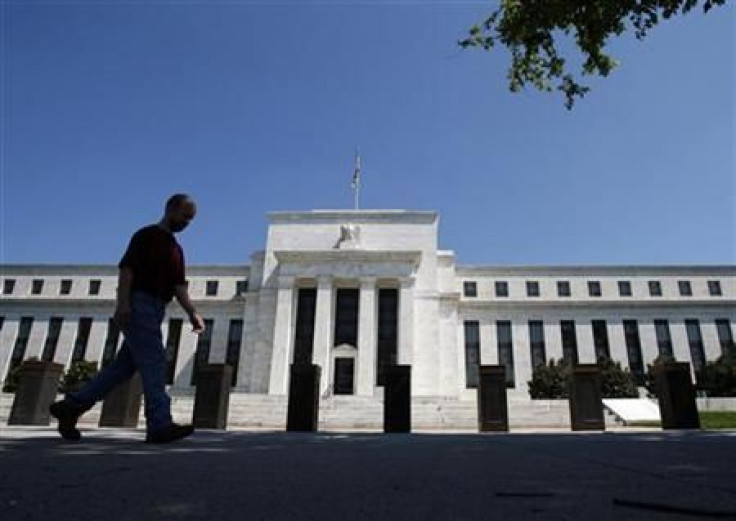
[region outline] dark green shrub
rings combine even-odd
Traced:
[[[708,362],[703,372],[702,384],[701,387],[706,390],[708,396],[715,397],[732,397],[736,396],[736,351],[733,346],[715,361]]]
[[[647,392],[647,396],[651,398],[656,398],[657,396],[655,380],[653,372],[654,368],[666,363],[671,363],[676,362],[674,356],[666,354],[660,354],[655,358],[651,364],[647,364],[647,369],[645,377],[645,387]]]
[[[532,378],[528,383],[530,395],[532,399],[563,399],[568,398],[568,386],[569,376],[571,372],[571,366],[562,360],[557,361],[550,359],[547,365],[540,365],[533,369]]]
[[[11,393],[15,393],[17,389],[18,381],[18,375],[23,362],[13,364],[11,361],[11,367],[7,375],[3,385],[2,392]],[[30,357],[25,361],[38,361],[38,357]]]
[[[557,361],[551,359],[547,365],[539,366],[533,370],[532,379],[528,383],[531,399],[565,399],[569,397],[568,389],[570,377],[572,373],[572,366],[561,359]],[[622,368],[620,362],[615,362],[602,356],[598,361],[601,371],[602,398],[638,398],[638,391],[633,376],[629,370]]]
[[[83,384],[92,379],[96,375],[98,371],[96,362],[93,362],[81,360],[82,361],[73,362],[67,370],[62,380],[60,391],[62,393],[67,393],[77,391]]]

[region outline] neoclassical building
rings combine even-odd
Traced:
[[[605,353],[640,377],[657,354],[667,353],[692,364],[695,378],[706,361],[715,360],[732,340],[736,312],[736,266],[458,266],[454,252],[438,249],[438,213],[425,211],[354,210],[270,213],[266,248],[253,254],[249,265],[188,267],[190,291],[208,326],[203,335],[193,335],[179,306],[172,304],[163,327],[169,358],[169,378],[173,393],[190,391],[197,365],[226,362],[235,366],[234,393],[283,397],[288,393],[289,365],[296,361],[312,362],[322,367],[322,397],[346,395],[370,399],[382,396],[383,368],[392,363],[412,366],[412,396],[446,400],[474,400],[479,364],[505,364],[511,399],[528,400],[527,384],[534,366],[559,357],[590,364]],[[81,359],[109,363],[123,339],[110,320],[115,304],[117,273],[116,266],[80,265],[2,265],[0,276],[0,376],[4,379],[11,368],[30,356],[67,365]]]

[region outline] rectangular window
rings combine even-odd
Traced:
[[[41,279],[34,279],[32,282],[32,294],[35,295],[39,295],[42,293],[43,289],[44,281]]]
[[[295,335],[294,358],[294,363],[303,364],[312,364],[314,336],[317,290],[314,288],[302,288],[298,290]]]
[[[648,281],[648,284],[650,296],[658,297],[662,296],[662,290],[660,281]]]
[[[599,281],[588,281],[588,288],[589,296],[594,297],[600,297],[602,293],[601,292],[601,285]]]
[[[729,349],[734,349],[734,341],[731,327],[728,319],[717,319],[715,322],[721,350],[723,354],[727,354]]]
[[[359,307],[359,289],[337,289],[336,296],[336,306],[335,319],[334,342],[335,346],[346,344],[357,348],[358,315]]]
[[[478,388],[480,357],[480,333],[478,321],[464,321],[465,350],[466,388]]]
[[[674,357],[672,342],[670,332],[669,325],[667,320],[654,320],[655,330],[658,348],[658,352],[660,356]]]
[[[514,362],[512,336],[511,321],[498,321],[496,324],[497,331],[498,351],[498,356],[499,364],[505,367],[505,372],[506,386],[509,388],[515,388]]]
[[[6,380],[9,373],[22,363],[26,352],[28,341],[33,323],[33,317],[22,317],[20,322],[18,335],[16,339],[12,353],[10,362],[6,376]]]
[[[619,296],[624,297],[631,297],[632,295],[632,289],[631,282],[629,281],[618,281]]]
[[[3,294],[8,295],[12,294],[14,290],[16,281],[13,279],[5,279],[3,285]]]
[[[569,281],[557,281],[557,292],[559,297],[571,297],[571,287]]]
[[[535,368],[541,365],[546,365],[545,339],[544,336],[543,323],[542,321],[529,321],[530,344],[532,368]]]
[[[71,363],[84,360],[85,358],[92,322],[92,318],[86,317],[81,317],[78,322],[77,334],[73,350]]]
[[[473,281],[464,281],[463,286],[463,293],[465,297],[477,297],[477,283]]]
[[[629,363],[629,368],[638,386],[644,385],[645,377],[642,350],[637,320],[623,320],[625,339]]]
[[[236,282],[236,294],[237,296],[241,296],[245,294],[248,290],[248,280],[241,280]]]
[[[191,377],[191,385],[195,386],[197,381],[197,377],[200,370],[209,363],[214,320],[212,319],[204,319],[205,330],[199,335],[194,359],[194,364]]]
[[[385,288],[387,289],[379,289],[378,296],[378,320],[377,357],[377,385],[382,387],[385,383],[385,379],[386,369],[390,366],[396,365],[397,361],[398,331],[398,289]]]
[[[60,290],[60,294],[63,295],[68,295],[71,293],[72,285],[72,280],[70,279],[63,279],[62,281],[61,279]]]
[[[89,292],[88,290],[89,295],[99,295],[100,291],[101,284],[101,280],[95,279],[94,280],[90,280],[89,285]]]
[[[206,296],[216,296],[218,292],[218,285],[219,285],[217,280],[210,280],[206,282]]]
[[[505,281],[495,281],[495,293],[496,297],[509,297],[508,283]]]
[[[120,334],[119,328],[113,319],[109,317],[108,321],[107,332],[102,354],[101,367],[103,368],[110,364],[114,359],[116,355]]]
[[[686,281],[682,280],[684,281],[678,281],[679,294],[682,296],[692,296],[692,289],[690,281]]]
[[[708,284],[709,295],[714,296],[720,296],[722,295],[722,291],[720,281],[716,280],[710,280],[709,279]]]
[[[57,317],[52,317],[49,321],[49,326],[41,358],[43,361],[52,362],[55,356],[63,321],[63,318]]]
[[[540,295],[539,283],[536,281],[527,281],[526,284],[527,296],[532,297],[539,297]]]
[[[230,320],[226,356],[226,363],[232,367],[232,375],[231,386],[235,386],[237,382],[237,378],[238,368],[241,350],[241,346],[243,331],[243,319],[235,319]]]
[[[170,385],[174,384],[180,344],[182,327],[183,327],[183,319],[175,318],[171,318],[169,321],[166,344],[166,363],[167,367],[166,371],[167,377],[166,383]]]
[[[699,321],[695,318],[690,320],[685,320],[686,329],[688,338],[692,363],[697,382],[700,382],[703,376],[703,372],[706,365],[706,360]]]
[[[564,361],[569,364],[578,364],[578,349],[576,335],[575,322],[570,320],[564,320],[560,322],[563,357]]]
[[[592,320],[592,327],[596,360],[598,362],[602,358],[610,359],[610,350],[606,320]]]

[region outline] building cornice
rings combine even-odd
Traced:
[[[343,223],[347,222],[356,223],[420,224],[430,224],[438,222],[439,214],[435,211],[380,210],[314,210],[303,212],[271,212],[267,214],[270,224],[277,224],[289,223],[294,224],[310,224]]]
[[[675,275],[730,276],[736,276],[736,266],[726,265],[626,265],[618,266],[608,265],[546,266],[542,265],[530,266],[518,265],[520,266],[457,266],[456,273],[459,277],[466,276],[559,276],[663,276]]]
[[[294,264],[330,263],[337,262],[360,263],[395,263],[410,264],[417,267],[421,260],[422,252],[417,250],[407,250],[403,251],[397,250],[307,250],[297,251],[289,250],[281,251],[277,250],[273,252],[279,263]]]

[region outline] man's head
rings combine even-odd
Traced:
[[[184,230],[191,221],[196,216],[196,205],[194,201],[189,195],[183,194],[175,194],[168,199],[165,206],[165,213],[161,223],[172,232],[176,233]]]

